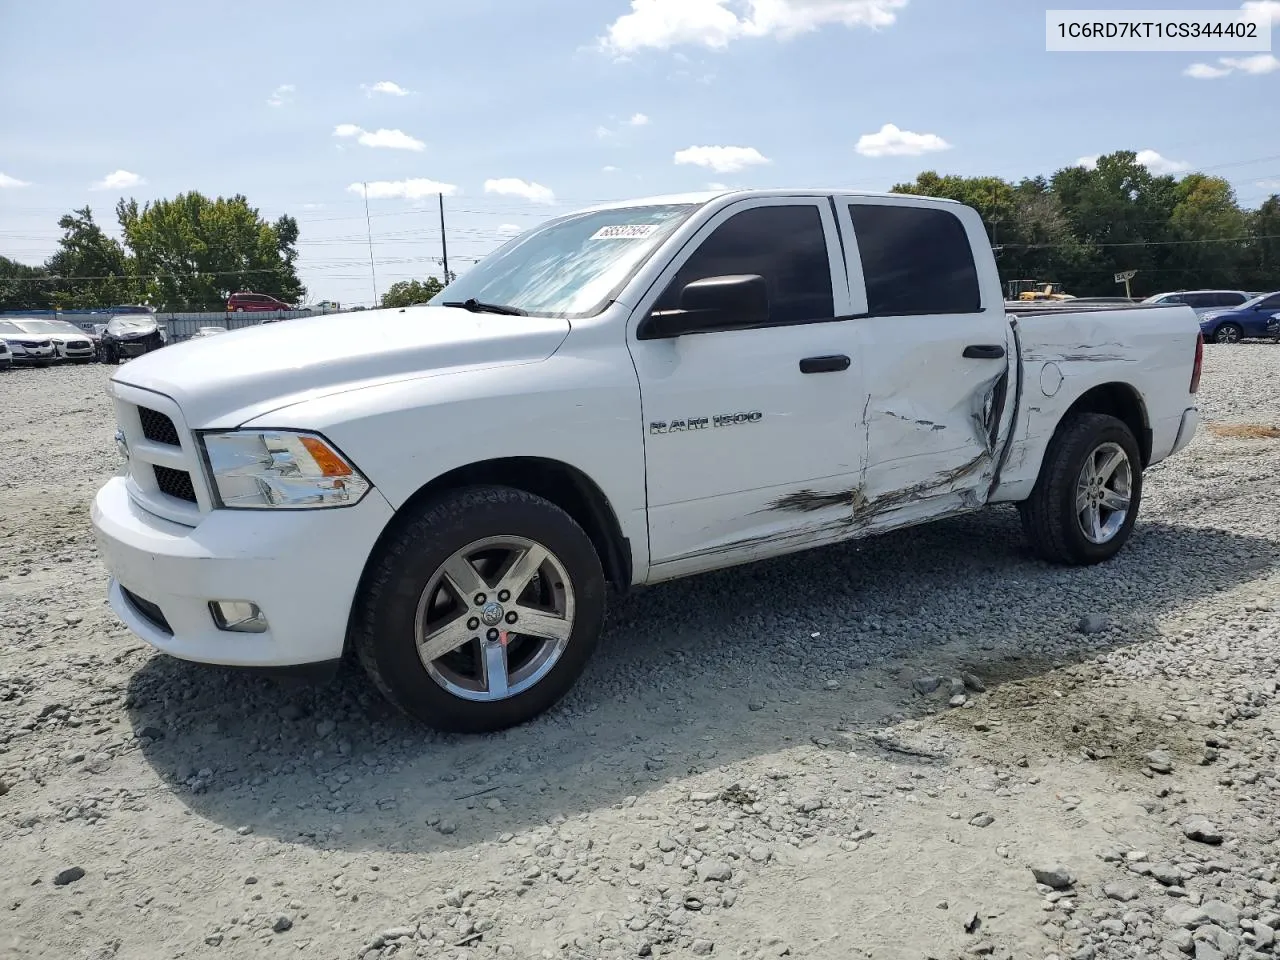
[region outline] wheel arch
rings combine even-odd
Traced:
[[[596,550],[608,581],[621,593],[627,592],[632,585],[633,561],[629,541],[624,535],[616,513],[602,489],[582,470],[558,460],[535,457],[510,457],[477,462],[456,468],[434,478],[415,491],[398,509],[370,553],[370,563],[399,519],[423,502],[452,490],[473,486],[488,485],[512,487],[543,498],[565,510],[586,532]]]
[[[1130,384],[1119,382],[1112,382],[1092,387],[1075,400],[1062,416],[1055,430],[1055,435],[1074,415],[1082,413],[1095,413],[1113,416],[1125,423],[1133,433],[1138,443],[1144,469],[1149,464],[1153,446],[1153,435],[1146,405],[1139,391]]]

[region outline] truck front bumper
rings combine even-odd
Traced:
[[[100,551],[110,575],[108,597],[112,609],[135,634],[161,651],[182,659],[230,666],[283,667],[322,663],[342,656],[349,614],[367,557],[394,512],[377,489],[370,490],[358,505],[337,509],[289,511],[216,510],[204,515],[198,527],[189,527],[167,521],[143,510],[128,495],[124,478],[115,477],[98,492],[92,506],[92,520]],[[255,603],[267,623],[263,633],[232,632],[215,623],[211,602]]]

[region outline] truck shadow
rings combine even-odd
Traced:
[[[435,734],[393,712],[355,668],[323,687],[289,684],[155,655],[132,677],[127,703],[145,758],[193,812],[230,828],[251,824],[258,835],[331,849],[453,850],[610,805],[644,805],[645,794],[669,782],[842,733],[856,735],[915,716],[948,709],[946,696],[920,696],[912,680],[972,670],[992,687],[1155,637],[1161,621],[1202,596],[1245,584],[1277,566],[1273,542],[1212,529],[1152,521],[1141,522],[1129,547],[1111,564],[1085,569],[1057,569],[1028,558],[1013,511],[995,510],[860,543],[842,545],[660,586],[613,602],[605,638],[576,690],[550,713],[527,726],[483,738]],[[1087,614],[1110,618],[1113,627],[1097,634],[1076,629]]]

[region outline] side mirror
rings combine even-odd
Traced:
[[[689,334],[758,327],[768,323],[770,315],[767,283],[761,275],[732,275],[701,279],[686,285],[680,293],[679,309],[655,312],[642,324],[638,334],[638,339],[667,339]]]

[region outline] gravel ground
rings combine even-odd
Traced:
[[[1280,503],[1280,440],[1218,438],[1205,429],[1186,453],[1150,471],[1142,517],[1128,550],[1104,568],[1063,571],[1029,559],[1010,509],[651,589],[613,604],[607,637],[575,694],[528,727],[481,739],[434,735],[393,714],[355,671],[317,688],[168,660],[133,639],[107,610],[86,504],[116,464],[103,366],[0,373],[0,891],[0,955],[17,958],[318,957],[608,958],[666,956],[849,958],[1054,957],[1280,957]],[[1209,422],[1280,424],[1280,346],[1209,347],[1202,401]]]

